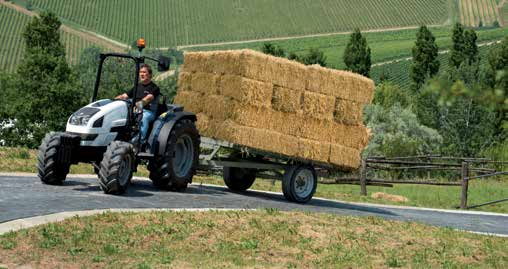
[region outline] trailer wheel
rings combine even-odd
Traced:
[[[98,174],[100,187],[107,194],[121,194],[125,192],[129,184],[132,177],[135,158],[133,146],[129,143],[121,141],[113,141],[107,148],[103,158],[100,164],[100,169]]]
[[[51,185],[61,185],[64,180],[69,172],[70,164],[66,163],[58,163],[58,153],[59,149],[62,145],[61,140],[62,133],[52,132],[44,137],[39,148],[38,155],[38,176],[43,183]]]
[[[252,169],[241,168],[231,167],[224,167],[223,172],[223,178],[225,183],[229,189],[236,191],[244,191],[250,188],[254,182],[256,178],[256,170]]]
[[[294,202],[301,203],[305,203],[309,201],[313,196],[316,190],[317,184],[317,174],[312,166],[304,165],[296,165],[298,166],[293,166],[286,170],[282,182],[282,190],[284,195],[287,200]]]
[[[191,183],[197,167],[199,155],[200,135],[193,121],[185,119],[176,123],[174,127],[171,131],[168,138],[168,142],[164,156],[156,158],[150,162],[148,167],[150,171],[150,178],[155,186],[162,189],[167,189],[175,191],[184,191],[187,187],[188,183]]]

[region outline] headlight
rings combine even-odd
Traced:
[[[82,116],[74,115],[70,117],[69,123],[73,125],[83,126],[87,125],[91,117],[90,115],[84,115]]]
[[[83,107],[75,113],[70,117],[69,122],[72,125],[84,126],[87,125],[91,117],[101,110],[100,109],[89,107]]]

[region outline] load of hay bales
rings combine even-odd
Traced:
[[[184,64],[179,76],[179,89],[174,102],[184,106],[186,110],[196,113],[198,118],[198,128],[202,135],[282,155],[304,159],[323,164],[332,164],[346,170],[357,168],[360,163],[360,153],[368,143],[369,133],[362,123],[362,112],[364,105],[370,103],[373,97],[374,85],[373,81],[360,75],[349,72],[327,69],[316,65],[306,66],[296,62],[263,54],[250,50],[199,52],[185,53]]]

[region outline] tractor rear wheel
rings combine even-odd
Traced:
[[[64,180],[69,172],[70,163],[63,163],[59,162],[58,157],[58,152],[62,146],[61,137],[63,133],[55,132],[51,132],[45,136],[39,148],[38,155],[38,176],[43,183],[51,185],[61,185]]]
[[[150,178],[155,186],[162,189],[167,189],[175,191],[184,191],[189,183],[191,183],[197,167],[199,155],[200,135],[193,121],[185,119],[178,121],[170,132],[164,156],[159,156],[150,162],[148,167],[150,171]]]
[[[99,175],[99,183],[102,190],[107,194],[121,194],[126,191],[133,174],[133,169],[135,162],[135,156],[133,146],[129,143],[121,141],[113,141],[107,148],[100,165]]]

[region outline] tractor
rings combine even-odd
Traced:
[[[103,66],[107,58],[120,58],[132,60],[135,65],[134,90],[138,89],[140,67],[147,59],[156,62],[159,71],[169,71],[170,59],[160,55],[158,60],[141,54],[146,45],[143,39],[138,39],[137,44],[139,52],[136,56],[118,53],[101,53],[91,102],[74,113],[68,119],[65,132],[53,132],[46,134],[39,148],[38,157],[38,176],[44,184],[59,185],[65,180],[71,165],[81,163],[91,163],[98,177],[100,188],[107,194],[121,194],[126,191],[137,168],[142,163],[146,163],[153,183],[157,188],[179,191],[185,190],[195,174],[198,163],[200,143],[200,136],[195,124],[197,119],[195,114],[184,111],[183,107],[178,105],[167,105],[164,97],[157,101],[158,105],[156,119],[150,127],[146,144],[141,144],[140,129],[143,109],[136,104],[136,92],[127,100],[97,99]]]

